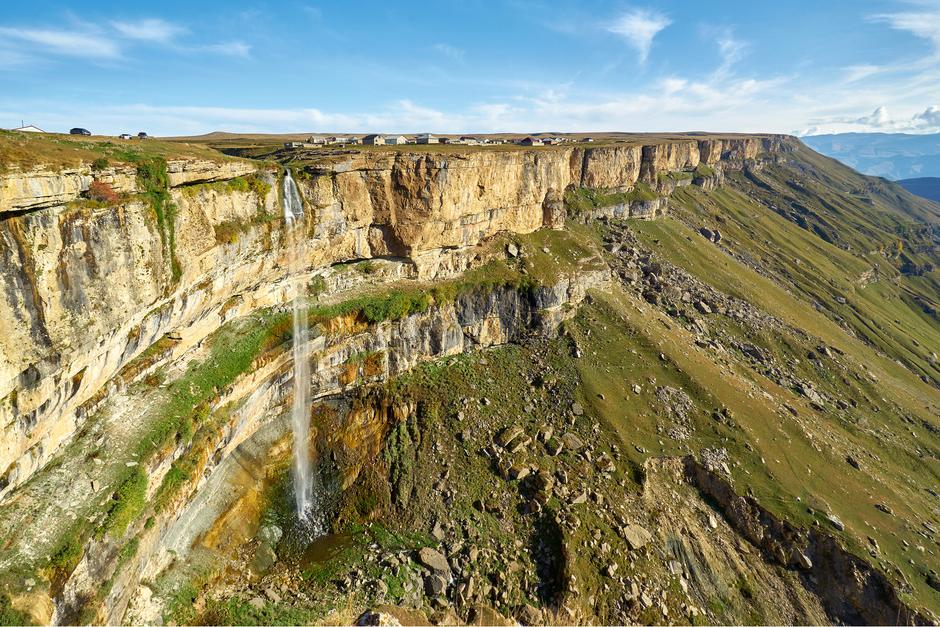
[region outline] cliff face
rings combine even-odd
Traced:
[[[182,338],[178,351],[188,350],[228,318],[284,301],[288,278],[277,174],[270,170],[258,171],[264,186],[225,186],[232,178],[253,175],[258,164],[241,161],[168,161],[169,203],[157,212],[131,166],[110,167],[96,173],[89,167],[52,172],[40,169],[0,175],[0,263],[4,268],[0,298],[0,452],[0,499],[44,464],[109,393],[108,384],[118,371],[168,332]],[[477,245],[500,231],[528,233],[544,226],[560,227],[565,219],[561,197],[570,186],[628,190],[641,180],[665,192],[660,173],[693,169],[701,162],[739,168],[744,160],[786,150],[787,140],[777,137],[754,137],[729,140],[678,140],[650,146],[575,147],[546,150],[477,150],[459,154],[355,153],[342,160],[305,171],[298,181],[307,211],[304,274],[329,274],[330,265],[355,259],[388,258],[391,278],[437,279],[451,276],[479,263]],[[106,182],[126,197],[115,207],[85,203],[78,197],[94,179]]]
[[[187,557],[196,541],[214,548],[233,543],[229,534],[247,532],[246,541],[257,529],[257,511],[250,511],[254,495],[265,483],[263,468],[269,458],[289,456],[291,446],[279,447],[275,444],[289,434],[289,411],[292,392],[290,348],[284,345],[261,358],[214,402],[214,407],[236,406],[208,443],[203,443],[195,478],[147,528],[141,520],[132,531],[140,543],[134,557],[116,573],[118,547],[110,537],[89,543],[83,557],[54,601],[54,612],[42,619],[57,624],[73,623],[81,607],[97,594],[102,581],[115,581],[100,606],[108,624],[119,623],[141,580],[155,577],[175,559]],[[604,270],[564,277],[555,284],[525,291],[509,287],[459,295],[454,301],[398,320],[368,325],[355,315],[337,317],[318,328],[311,341],[311,389],[314,400],[330,397],[369,383],[384,382],[421,362],[510,342],[529,334],[551,334],[592,287],[603,287],[609,276]],[[345,487],[354,481],[361,468],[375,456],[390,425],[385,416],[351,414],[348,419],[314,427],[310,437],[321,442],[318,448],[356,461],[346,464],[339,480]],[[190,449],[185,444],[154,458],[147,466],[151,500],[174,461]],[[159,614],[137,618],[150,622],[159,621]],[[243,480],[238,475],[247,471],[256,473]]]

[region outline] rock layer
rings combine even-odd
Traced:
[[[192,185],[253,173],[258,164],[234,160],[216,162],[190,160],[167,162],[172,204],[166,220],[142,197],[130,166],[115,166],[99,172],[80,168],[57,172],[40,169],[0,176],[0,260],[3,288],[0,292],[0,433],[0,499],[44,464],[72,436],[107,391],[107,386],[119,370],[169,331],[181,336],[184,351],[230,317],[285,300],[287,275],[275,172],[263,172],[271,187],[263,199],[254,191]],[[658,174],[708,163],[739,168],[745,160],[787,151],[790,139],[774,136],[754,136],[731,139],[678,139],[648,146],[564,147],[541,150],[469,150],[464,153],[359,152],[303,171],[297,176],[308,212],[305,275],[324,272],[335,263],[381,257],[399,263],[401,274],[425,280],[452,276],[470,267],[478,255],[474,247],[500,231],[526,233],[545,226],[560,228],[564,219],[561,198],[566,188],[584,186],[624,190],[642,181],[661,187]],[[74,202],[96,177],[129,196],[115,207],[96,208]],[[652,216],[661,208],[647,207]]]

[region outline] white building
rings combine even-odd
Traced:
[[[23,132],[42,133],[47,132],[33,125],[26,125],[19,127],[10,130]]]
[[[408,143],[407,137],[403,136],[385,136],[385,145],[404,145]]]
[[[416,136],[415,143],[420,144],[435,144],[439,143],[438,138],[434,136],[430,133],[421,133]]]

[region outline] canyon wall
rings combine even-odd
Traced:
[[[641,181],[664,194],[675,185],[661,174],[693,170],[702,163],[717,168],[740,168],[746,160],[779,155],[792,148],[791,140],[777,136],[744,136],[735,139],[691,138],[608,146],[534,149],[483,149],[460,152],[361,151],[337,156],[297,173],[306,209],[306,256],[301,277],[287,277],[284,224],[280,217],[278,172],[263,165],[241,160],[169,160],[166,165],[168,204],[156,208],[132,165],[116,166],[94,171],[89,167],[57,171],[41,168],[0,174],[0,330],[0,500],[48,461],[110,393],[115,374],[166,334],[178,339],[177,353],[188,351],[227,320],[287,300],[289,280],[311,280],[317,275],[331,276],[331,266],[348,261],[381,258],[389,280],[449,278],[481,262],[479,244],[500,231],[527,233],[546,226],[560,229],[564,223],[563,193],[572,186],[628,191]],[[124,198],[107,207],[80,199],[93,180],[107,182]],[[225,187],[236,177],[255,176],[266,185]],[[342,289],[342,281],[334,276],[330,285]]]

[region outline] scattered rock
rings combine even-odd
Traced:
[[[450,566],[445,556],[437,550],[430,547],[422,547],[418,553],[418,561],[423,565],[435,572],[450,575]]]
[[[279,542],[283,535],[283,530],[278,526],[274,524],[269,524],[263,526],[260,530],[257,537],[263,542],[268,544],[273,547]]]
[[[435,573],[427,576],[424,581],[425,585],[425,590],[428,595],[432,597],[437,597],[442,595],[446,591],[447,585],[447,579],[436,571]]]
[[[252,570],[258,574],[263,574],[273,566],[277,560],[277,556],[272,547],[267,542],[260,542],[256,549],[250,565]]]
[[[517,613],[517,618],[522,625],[530,626],[541,625],[543,622],[543,615],[541,610],[527,603],[524,603]]]
[[[628,545],[631,550],[637,550],[647,545],[652,540],[652,536],[646,529],[638,525],[628,525],[622,528],[622,534]]]
[[[836,515],[832,514],[828,514],[827,519],[837,530],[842,531],[845,529],[845,525]]]
[[[582,440],[575,434],[571,432],[567,432],[562,436],[561,440],[565,447],[571,450],[576,450],[580,449],[583,445]]]
[[[513,441],[524,433],[522,428],[517,425],[513,425],[503,430],[497,438],[497,443],[504,448],[508,447]]]
[[[397,627],[401,627],[402,623],[394,616],[388,613],[372,610],[366,610],[356,621],[356,626],[374,626]]]
[[[519,253],[519,249],[514,243],[510,242],[506,247],[506,251],[509,257],[517,257]]]

